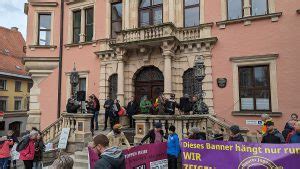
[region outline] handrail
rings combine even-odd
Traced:
[[[47,130],[48,130],[60,121],[64,120],[63,119],[63,117],[61,117],[58,119],[47,127],[48,128],[46,128],[41,132],[43,133]]]

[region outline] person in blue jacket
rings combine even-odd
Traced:
[[[177,134],[175,132],[175,126],[171,125],[169,128],[169,134],[167,143],[167,147],[168,165],[168,169],[177,169],[177,159],[180,153],[180,149],[179,138]]]

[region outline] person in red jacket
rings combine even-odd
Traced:
[[[20,151],[20,160],[23,160],[25,168],[26,169],[32,169],[33,165],[33,161],[35,152],[35,145],[34,145],[37,138],[38,132],[34,130],[32,130],[29,135],[30,139],[28,145],[24,149]]]
[[[4,136],[0,138],[0,168],[3,169],[7,169],[7,164],[9,159],[11,155],[10,154],[10,146],[13,145],[13,140],[9,139],[8,140],[6,136]]]

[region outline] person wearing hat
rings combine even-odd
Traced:
[[[100,158],[95,164],[95,169],[125,169],[125,157],[120,148],[116,147],[109,147],[109,140],[106,135],[100,134],[93,138],[94,149],[96,153],[100,155],[101,154]]]
[[[274,122],[270,121],[267,121],[265,124],[267,128],[267,130],[265,134],[263,136],[261,143],[271,143],[276,144],[285,143],[285,140],[283,136],[274,126]]]
[[[162,129],[162,124],[160,122],[156,122],[154,126],[155,128],[151,130],[145,135],[143,139],[142,139],[140,144],[142,144],[148,139],[150,140],[150,144],[154,143],[163,142],[164,134],[163,130]]]
[[[240,132],[240,130],[239,126],[235,125],[234,125],[230,127],[230,134],[229,141],[244,142],[244,139]]]
[[[113,126],[113,130],[109,133],[108,132],[107,137],[109,140],[109,147],[114,147],[112,146],[121,147],[119,148],[123,147],[123,143],[125,143],[126,147],[126,148],[130,148],[130,145],[125,135],[122,131],[122,125],[118,124],[116,124]]]

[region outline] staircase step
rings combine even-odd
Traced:
[[[88,160],[88,153],[86,152],[77,151],[76,153],[75,151],[75,160]]]
[[[88,167],[89,161],[87,160],[80,159],[76,159],[74,165],[74,169],[78,169],[83,168],[87,169]]]

